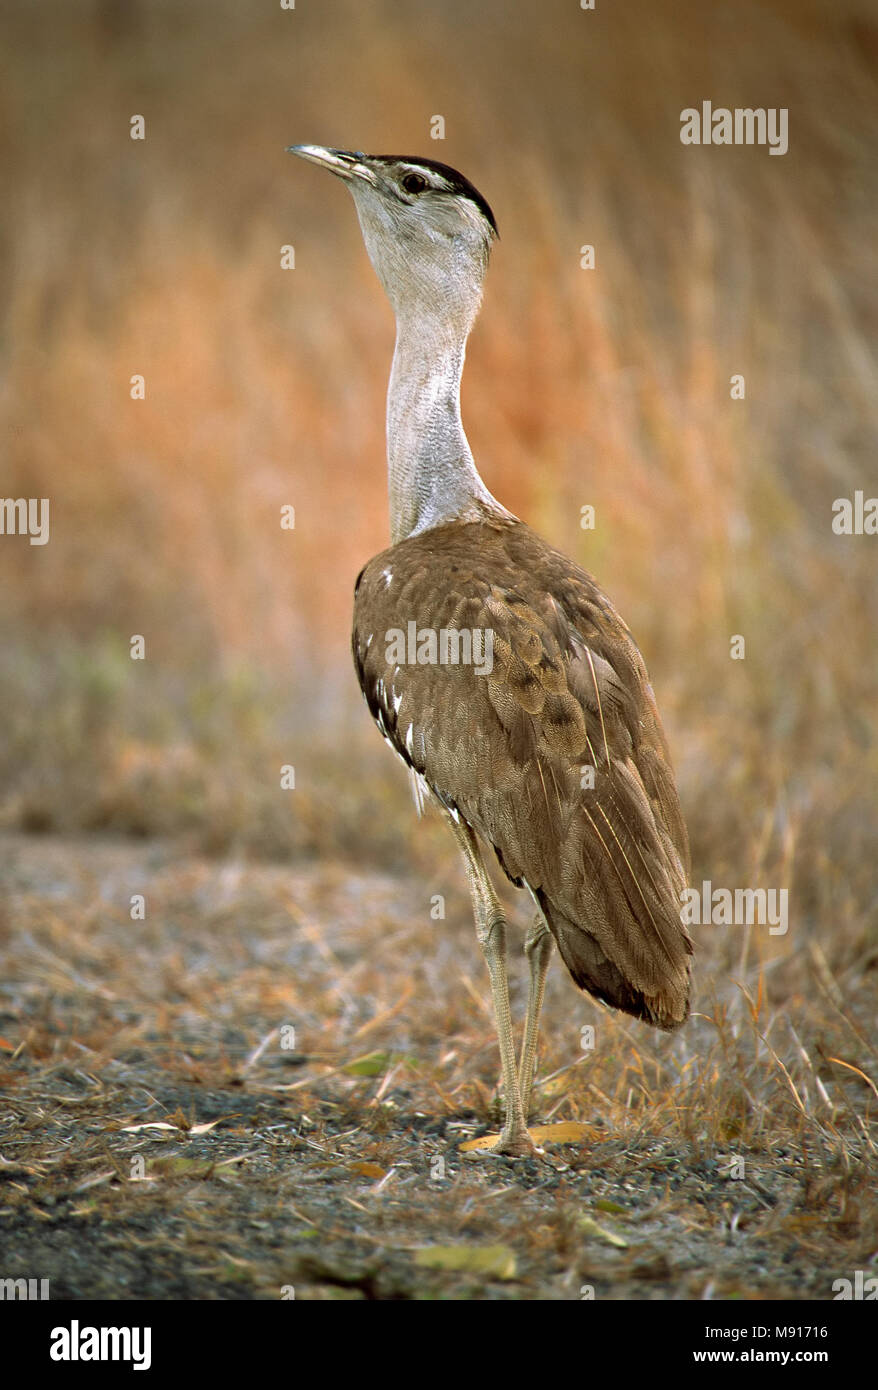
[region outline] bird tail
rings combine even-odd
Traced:
[[[680,1027],[689,1016],[691,941],[680,923],[676,923],[674,961],[644,960],[638,983],[633,981],[628,970],[624,972],[606,954],[595,937],[585,928],[572,921],[540,892],[538,898],[543,914],[562,957],[576,984],[599,1000],[665,1031],[672,1031]]]

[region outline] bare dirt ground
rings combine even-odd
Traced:
[[[0,1275],[50,1279],[52,1298],[254,1299],[299,1298],[503,1299],[832,1298],[831,1282],[873,1259],[878,1240],[870,1143],[840,1136],[840,1106],[821,1125],[781,1123],[793,1076],[768,1103],[780,1123],[771,1135],[754,1089],[759,1125],[715,1132],[705,1096],[719,1087],[709,1074],[687,1091],[656,1080],[678,1044],[659,1038],[665,1063],[635,1051],[653,1036],[592,1009],[553,962],[541,1073],[554,1072],[537,1098],[537,1118],[577,1125],[574,1142],[546,1144],[546,1160],[521,1162],[462,1152],[459,1146],[496,1120],[496,1054],[483,969],[461,899],[450,899],[449,920],[421,929],[423,886],[410,878],[362,874],[322,864],[284,868],[191,858],[163,844],[16,836],[0,840],[2,882],[0,1033]],[[564,1065],[564,1039],[587,1018],[598,1018],[599,1049]],[[146,917],[131,920],[131,895],[144,894]],[[697,1042],[691,1038],[678,1075],[685,1081]]]

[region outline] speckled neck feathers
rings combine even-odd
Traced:
[[[487,489],[478,472],[462,425],[460,409],[460,383],[469,328],[478,305],[470,313],[449,314],[446,307],[434,318],[397,313],[397,338],[389,385],[387,405],[387,448],[391,538],[394,543],[451,520],[482,520],[486,511],[510,517]]]

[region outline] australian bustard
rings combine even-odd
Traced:
[[[355,586],[352,651],[364,696],[381,733],[410,769],[418,792],[437,803],[462,851],[473,902],[476,929],[490,975],[504,1086],[505,1122],[496,1151],[519,1156],[535,1152],[526,1124],[536,1060],[538,1023],[553,938],[576,984],[601,1000],[666,1030],[677,1028],[688,1017],[691,943],[679,916],[688,873],[688,843],[664,735],[642,657],[627,627],[592,578],[498,503],[480,478],[461,424],[459,394],[466,342],[476,317],[496,224],[486,200],[460,173],[434,160],[346,152],[302,144],[290,151],[339,175],[353,194],[368,254],[396,314],[397,334],[386,407],[391,547],[364,566]],[[516,1069],[506,970],[506,922],[483,860],[481,844],[491,846],[510,881],[529,890],[538,912],[524,943],[531,971],[521,1065]],[[481,635],[481,664],[436,661],[436,633]],[[415,632],[421,661],[397,636]]]

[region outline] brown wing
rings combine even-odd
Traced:
[[[463,817],[494,850],[510,880],[533,890],[575,982],[603,1000],[666,1029],[678,1026],[688,1014],[690,941],[678,916],[688,871],[688,844],[661,724],[642,658],[629,631],[590,576],[520,523],[452,523],[408,539],[377,556],[361,573],[355,596],[353,654],[365,699],[387,740],[448,808]],[[454,629],[493,633],[492,666],[427,664],[400,658],[398,633],[408,633]]]

